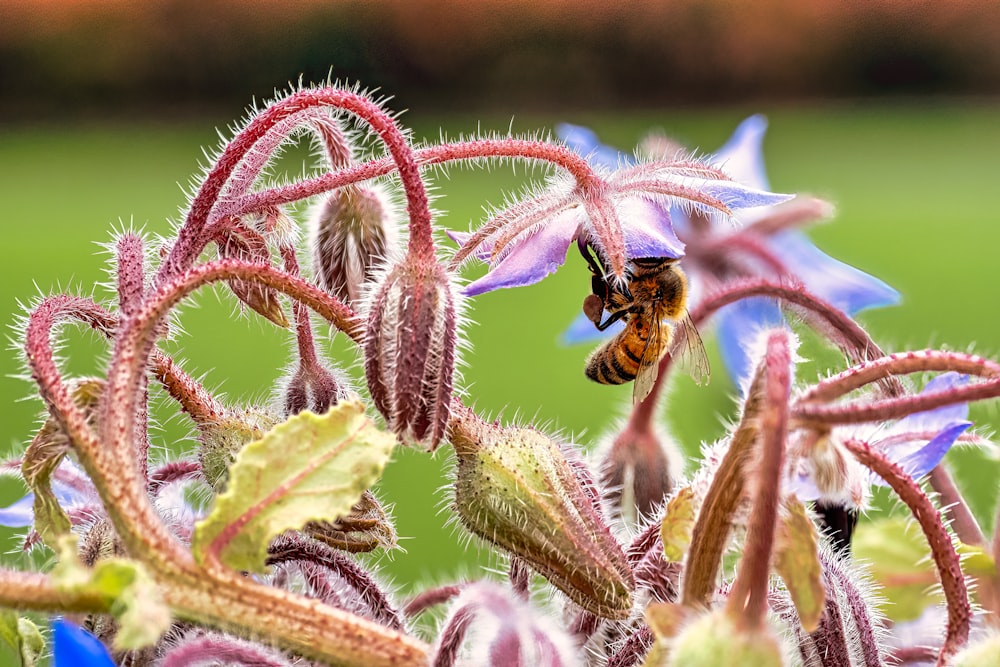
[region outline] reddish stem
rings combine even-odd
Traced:
[[[937,665],[942,666],[968,641],[971,616],[971,607],[959,557],[937,510],[917,483],[904,472],[901,467],[865,443],[848,439],[844,444],[860,462],[884,479],[911,511],[923,530],[937,567],[947,605],[948,619],[945,639],[938,656]]]
[[[939,496],[942,511],[958,538],[967,545],[980,546],[985,546],[986,542],[982,531],[956,486],[944,463],[940,462],[931,472],[929,476],[930,485]]]
[[[787,332],[778,330],[771,333],[768,339],[765,360],[765,399],[760,427],[762,437],[755,477],[755,496],[747,530],[747,538],[737,576],[730,593],[726,611],[735,623],[748,630],[758,630],[765,621],[771,556],[777,519],[785,445],[788,425],[788,401],[791,384],[790,370],[791,362]]]
[[[727,283],[720,292],[706,297],[691,313],[691,317],[696,326],[701,325],[720,308],[749,297],[766,297],[781,300],[799,307],[818,316],[830,329],[821,328],[820,332],[844,352],[853,363],[859,363],[886,355],[863,328],[843,312],[808,291],[802,286],[792,286],[777,284],[767,279],[745,279]],[[886,393],[891,396],[901,396],[905,391],[896,378],[888,378],[882,382]]]
[[[145,270],[145,260],[142,238],[135,234],[126,233],[117,241],[117,268],[116,273],[120,312],[124,315],[129,315],[139,308],[144,290]],[[141,380],[140,390],[142,397],[138,407],[138,413],[136,421],[136,440],[138,447],[137,459],[143,478],[148,478],[148,450],[149,446],[148,431],[149,414],[148,409],[148,379],[145,374]]]
[[[922,350],[897,353],[871,360],[847,369],[838,374],[819,382],[800,397],[800,402],[829,402],[871,383],[893,375],[904,375],[917,372],[936,371],[953,371],[975,375],[987,378],[1000,377],[1000,363],[975,355],[935,350]]]
[[[366,97],[350,91],[332,88],[301,90],[269,106],[254,118],[226,147],[202,184],[193,201],[186,220],[170,253],[161,266],[156,282],[159,287],[192,265],[208,242],[204,231],[213,208],[232,173],[257,142],[275,125],[309,107],[334,107],[349,111],[368,123],[384,142],[396,165],[407,199],[407,208],[410,220],[410,252],[432,258],[434,249],[432,237],[431,218],[426,192],[414,154],[405,137],[389,114]]]
[[[452,584],[425,590],[413,598],[404,606],[403,611],[405,616],[411,618],[427,609],[427,608],[448,602],[462,592],[466,584]]]
[[[420,165],[430,165],[463,160],[473,160],[485,158],[517,158],[547,162],[563,168],[575,178],[579,187],[593,187],[601,182],[586,160],[564,147],[539,141],[511,139],[478,140],[445,144],[414,150],[416,162]],[[285,186],[247,195],[240,200],[229,213],[237,216],[305,199],[352,184],[393,173],[397,168],[395,163],[387,158],[381,158]]]
[[[994,378],[983,382],[931,392],[866,402],[855,402],[833,405],[798,402],[793,408],[793,416],[797,421],[823,425],[859,423],[897,419],[913,413],[923,412],[950,405],[1000,397],[1000,378]]]

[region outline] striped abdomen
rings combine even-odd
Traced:
[[[585,371],[587,377],[596,382],[604,384],[622,384],[635,379],[648,343],[650,330],[647,323],[640,317],[634,316],[629,319],[625,329],[595,351],[588,361]]]

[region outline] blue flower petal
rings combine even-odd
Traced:
[[[891,429],[891,433],[925,433],[936,432],[953,423],[968,420],[968,406],[965,402],[953,405],[945,406],[932,410],[908,415],[894,424]],[[927,383],[920,393],[925,394],[959,387],[967,384],[969,376],[954,372],[947,372],[937,376]]]
[[[13,528],[26,527],[33,525],[34,518],[33,513],[34,493],[27,493],[27,495],[7,507],[0,509],[0,526],[4,526]]]
[[[632,157],[602,143],[598,139],[596,133],[586,127],[564,123],[559,123],[555,127],[556,134],[571,150],[588,159],[591,164],[605,167],[611,169],[616,169],[622,164],[630,164],[635,161]]]
[[[62,619],[52,620],[54,667],[115,667],[112,659],[108,650],[95,636],[76,625]]]
[[[768,123],[763,115],[757,114],[747,118],[738,126],[727,142],[715,155],[711,160],[712,164],[721,168],[737,181],[764,191],[769,190],[769,184],[764,164],[762,146]]]
[[[579,229],[579,219],[574,212],[556,217],[525,238],[515,242],[510,252],[484,276],[472,282],[462,290],[465,296],[475,296],[498,288],[519,287],[536,283],[555,271],[565,262],[567,251],[571,242],[575,239]]]
[[[622,331],[625,325],[622,320],[615,322],[602,332],[598,330],[592,321],[581,311],[562,335],[561,342],[567,345],[586,343],[591,343],[605,339]]]
[[[721,357],[731,378],[737,386],[743,388],[753,371],[752,364],[747,347],[757,336],[762,329],[779,326],[785,321],[775,300],[759,297],[742,300],[721,309],[716,316],[716,328]]]
[[[684,183],[689,186],[721,201],[732,210],[737,211],[767,207],[782,203],[795,197],[790,194],[775,193],[748,185],[738,181],[734,181],[703,179],[684,179]]]
[[[896,446],[890,446],[883,449],[887,457],[894,461],[909,475],[914,479],[918,479],[929,473],[940,462],[959,436],[971,426],[973,422],[965,421],[960,421],[947,426],[925,445],[914,451],[900,457]],[[872,485],[889,486],[881,477],[872,473],[871,478]]]
[[[679,258],[683,256],[685,246],[674,233],[668,210],[659,204],[636,197],[630,197],[620,201],[616,207],[622,226],[626,255],[630,258],[657,257]]]
[[[898,304],[900,298],[899,293],[881,280],[829,256],[814,245],[805,234],[794,230],[789,230],[770,236],[769,245],[791,273],[798,276],[809,290],[848,314],[853,314],[864,309]]]

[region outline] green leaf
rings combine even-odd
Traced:
[[[20,658],[22,667],[35,667],[45,647],[44,637],[36,625],[28,619],[21,617],[13,610],[0,610],[0,639],[12,649]]]
[[[199,562],[214,558],[237,570],[264,572],[269,541],[286,530],[300,528],[310,521],[332,520],[349,513],[364,491],[379,478],[396,442],[395,437],[380,430],[365,416],[361,402],[341,402],[325,414],[319,416],[307,411],[297,414],[242,449],[230,470],[227,490],[218,496],[211,514],[196,525],[191,549]]]
[[[56,584],[63,590],[76,593],[85,592],[98,595],[107,600],[112,614],[118,622],[118,631],[115,637],[115,648],[122,650],[137,649],[154,644],[170,626],[171,620],[170,612],[156,584],[141,563],[121,558],[111,558],[98,561],[93,568],[88,568],[81,563],[77,555],[75,535],[69,534],[60,539],[58,552],[61,558],[51,572]]]
[[[997,568],[995,560],[983,546],[970,545],[959,542],[957,545],[957,551],[961,558],[961,563],[962,569],[967,575],[981,577],[991,577],[997,574]]]
[[[692,487],[683,487],[667,503],[660,533],[666,559],[670,562],[682,562],[690,544],[692,532],[696,517]]]
[[[824,610],[825,590],[822,581],[822,569],[818,557],[816,529],[803,504],[794,497],[785,502],[785,511],[780,519],[774,561],[774,567],[784,582],[798,613],[802,626],[808,633],[817,628]]]
[[[895,622],[917,619],[927,607],[942,603],[941,593],[929,591],[938,581],[927,542],[916,523],[904,517],[891,517],[877,521],[859,523],[853,539],[852,547],[856,560],[869,562],[869,572],[883,588],[880,592],[888,603],[882,610]]]
[[[62,461],[69,449],[69,440],[62,428],[54,418],[50,417],[43,425],[25,451],[22,472],[25,482],[34,494],[34,526],[45,544],[56,550],[58,539],[70,531],[71,523],[66,513],[60,505],[51,487],[51,477]],[[87,416],[91,424],[104,386],[103,381],[94,379],[82,379],[76,381],[72,391],[73,401]]]

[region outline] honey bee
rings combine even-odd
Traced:
[[[592,271],[592,292],[584,301],[584,312],[601,332],[618,320],[624,320],[625,328],[591,354],[585,372],[588,378],[601,384],[621,384],[635,379],[633,398],[638,403],[650,393],[657,377],[661,358],[669,351],[686,369],[699,384],[708,380],[709,368],[702,340],[687,311],[688,286],[686,277],[674,258],[635,258],[629,262],[626,285],[620,287],[606,280],[602,264],[587,242],[580,242],[580,249]],[[604,311],[608,312],[608,317],[602,322]]]

